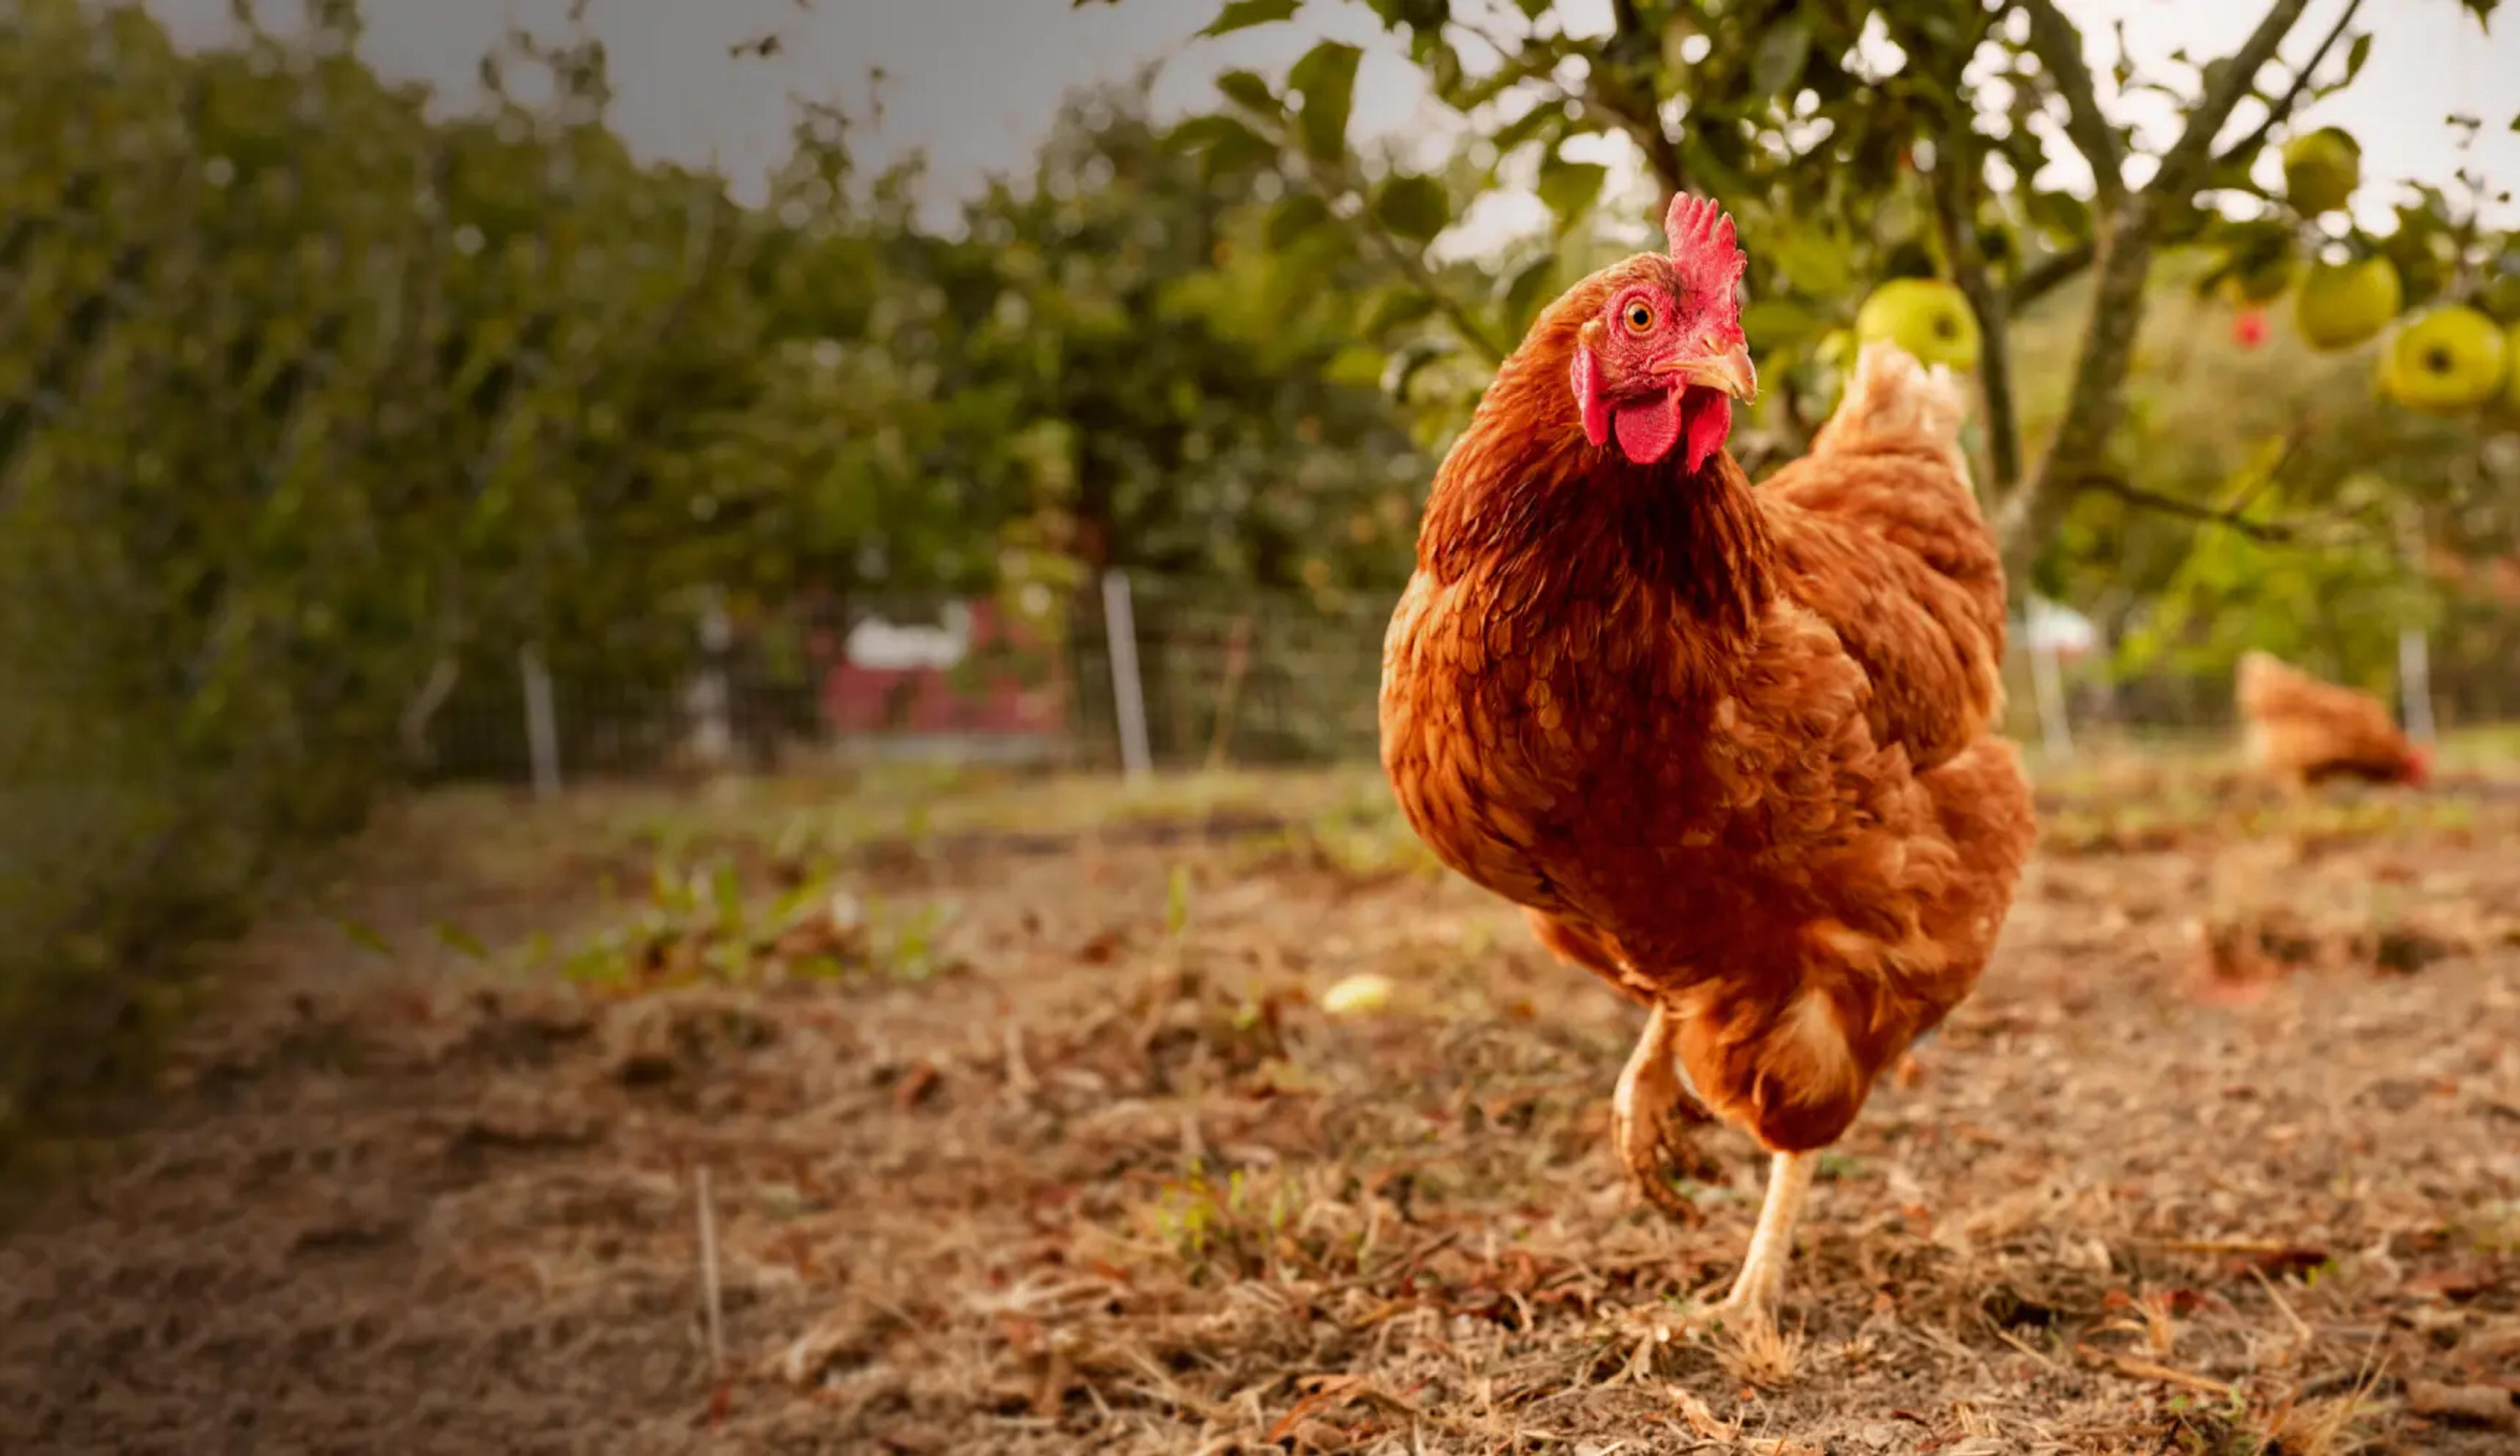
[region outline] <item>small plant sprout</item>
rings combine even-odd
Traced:
[[[1191,876],[1187,865],[1176,864],[1171,867],[1168,878],[1165,916],[1165,930],[1168,937],[1178,940],[1185,932],[1190,912]]]

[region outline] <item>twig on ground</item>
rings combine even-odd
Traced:
[[[2234,1388],[2230,1385],[2132,1355],[2100,1349],[2087,1344],[2077,1344],[2077,1353],[2088,1359],[2105,1364],[2124,1376],[2175,1385],[2224,1397],[2230,1396]]]
[[[722,1374],[724,1365],[723,1305],[716,1229],[709,1171],[703,1167],[696,1169],[695,1184],[706,1333],[708,1344],[711,1376],[715,1378]]]
[[[2294,1329],[2302,1345],[2306,1346],[2316,1343],[2316,1333],[2294,1308],[2265,1272],[2256,1265],[2251,1263],[2249,1270],[2265,1290],[2271,1300]]]

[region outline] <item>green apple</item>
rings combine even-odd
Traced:
[[[2265,304],[2281,296],[2291,285],[2299,270],[2298,260],[2288,249],[2228,275],[2222,280],[2221,290],[2224,300],[2235,308]]]
[[[1974,369],[1979,361],[1982,339],[1976,320],[1963,294],[1955,287],[1938,279],[1898,278],[1881,285],[1861,304],[1855,324],[1855,333],[1861,341],[1889,340],[1927,366],[1942,364],[1960,372]]]
[[[2492,318],[2507,324],[2520,324],[2520,271],[2506,271],[2485,283],[2476,301],[2478,306]]]
[[[2501,388],[2505,372],[2507,344],[2501,331],[2482,313],[2460,304],[2432,310],[2403,328],[2389,346],[2389,359],[2383,378],[2389,393],[2402,405],[2420,412],[2444,417],[2465,415],[2487,402]]]
[[[2302,337],[2315,351],[2333,352],[2352,349],[2378,335],[2399,313],[2404,294],[2396,268],[2383,256],[2338,265],[2317,264],[2311,269],[2295,299],[2295,323]]]
[[[2520,322],[2510,327],[2505,338],[2505,402],[2514,412],[2520,412]]]
[[[2328,126],[2293,138],[2282,150],[2282,162],[2287,199],[2299,214],[2310,218],[2346,206],[2360,183],[2361,147],[2348,132]]]

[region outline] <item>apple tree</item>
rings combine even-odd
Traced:
[[[2318,350],[2373,349],[2381,387],[2408,408],[2475,419],[2510,388],[2513,239],[2480,223],[2487,184],[2406,189],[2386,229],[2369,233],[2339,209],[2366,186],[2351,137],[2293,127],[2297,110],[2353,83],[2375,42],[2357,0],[2312,27],[2309,0],[2272,0],[2230,55],[2176,58],[2173,74],[2141,74],[2117,44],[2085,34],[2053,0],[1613,0],[1607,32],[1573,34],[1543,0],[1225,0],[1205,33],[1216,36],[1338,12],[1369,12],[1461,122],[1462,145],[1433,168],[1362,152],[1349,124],[1362,49],[1338,39],[1317,43],[1282,76],[1229,69],[1216,78],[1224,106],[1184,129],[1216,169],[1284,165],[1307,185],[1277,202],[1271,232],[1285,242],[1327,232],[1380,269],[1388,290],[1366,329],[1442,430],[1545,301],[1611,250],[1642,243],[1658,199],[1620,193],[1610,163],[1624,155],[1658,196],[1685,189],[1719,197],[1738,219],[1751,259],[1746,324],[1769,393],[1736,440],[1747,463],[1799,449],[1824,412],[1855,338],[1886,335],[1976,373],[1984,396],[1981,478],[2016,582],[2052,579],[2060,530],[2090,501],[2217,519],[2225,507],[2165,493],[2131,426],[2129,388],[2160,260],[2191,252],[2207,260],[2194,284],[2246,307],[2291,294],[2302,334]],[[1491,269],[1443,262],[1442,239],[1485,194],[1517,187],[1538,194],[1555,222]],[[2071,309],[2074,338],[2051,390],[2016,366],[2018,324]],[[2108,70],[2117,95],[2152,93],[2176,103],[2176,124],[2157,136],[2111,114],[2094,68]],[[2498,0],[2445,0],[2486,24]]]

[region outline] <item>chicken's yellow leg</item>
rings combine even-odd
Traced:
[[[1815,1153],[1775,1154],[1764,1205],[1745,1260],[1725,1304],[1726,1312],[1772,1323],[1790,1253],[1795,1226],[1816,1169]]]
[[[1630,1178],[1642,1196],[1669,1215],[1692,1222],[1698,1212],[1670,1185],[1674,1171],[1704,1171],[1685,1125],[1708,1121],[1708,1116],[1685,1084],[1678,1061],[1672,1015],[1656,1005],[1618,1081],[1613,1103],[1614,1141]]]

